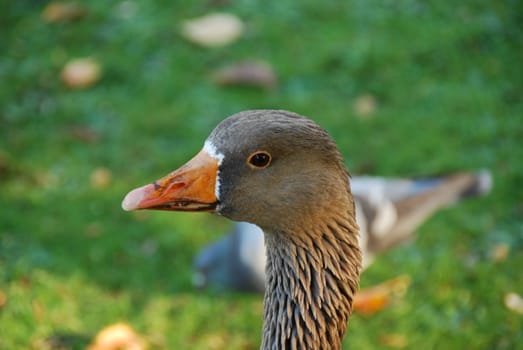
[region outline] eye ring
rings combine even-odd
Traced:
[[[254,152],[248,157],[247,162],[248,166],[254,169],[262,169],[266,168],[271,164],[272,158],[272,157],[268,152],[264,151],[257,151],[255,152]]]

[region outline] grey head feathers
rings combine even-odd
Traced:
[[[341,156],[333,140],[326,131],[311,120],[290,112],[277,110],[255,110],[236,114],[226,119],[216,127],[207,139],[223,157],[219,170],[220,191],[217,212],[233,220],[250,222],[270,231],[279,230],[288,230],[308,220],[313,222],[320,213],[328,211],[335,200],[351,200],[349,187],[346,181],[347,173]],[[246,162],[250,155],[258,151],[266,152],[272,157],[270,166],[265,169],[253,171]]]

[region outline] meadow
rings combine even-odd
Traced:
[[[78,3],[82,11],[74,17],[51,21],[43,16],[47,1],[3,1],[0,13],[0,289],[0,349],[84,349],[102,327],[124,321],[141,334],[151,349],[258,349],[261,330],[262,297],[255,295],[194,290],[192,283],[192,261],[198,249],[230,230],[231,222],[213,215],[158,212],[124,213],[119,205],[127,191],[160,177],[182,164],[200,149],[209,132],[223,118],[238,111],[257,108],[287,109],[310,117],[326,128],[337,142],[351,173],[390,176],[419,176],[463,170],[490,169],[495,183],[490,195],[463,203],[438,213],[420,229],[416,240],[380,257],[362,277],[361,286],[369,286],[405,273],[413,281],[405,296],[377,314],[352,316],[344,346],[348,349],[517,349],[523,345],[523,314],[504,305],[507,293],[523,294],[523,8],[519,1],[333,1],[235,1],[219,0],[173,1],[93,0]],[[232,13],[245,23],[238,40],[221,47],[202,47],[182,37],[183,21],[213,12]],[[278,79],[272,87],[219,85],[212,77],[214,70],[245,60],[263,61],[273,69]],[[83,88],[72,88],[60,78],[63,68],[70,60],[87,57],[100,65],[100,80]]]

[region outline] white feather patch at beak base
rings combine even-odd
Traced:
[[[216,174],[215,195],[219,202],[220,198],[220,167],[225,157],[222,153],[218,152],[216,147],[215,146],[210,140],[206,140],[204,144],[203,150],[211,157],[217,160],[218,162],[218,169]]]

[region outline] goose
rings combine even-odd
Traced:
[[[492,186],[492,176],[489,170],[482,170],[475,172],[459,172],[448,174],[414,178],[395,178],[375,176],[352,176],[351,187],[356,206],[356,220],[360,228],[360,246],[362,253],[364,270],[372,264],[376,256],[412,238],[418,227],[428,219],[437,211],[465,199],[488,194]],[[266,260],[263,233],[261,229],[255,225],[243,221],[235,224],[231,233],[201,249],[194,261],[195,273],[193,279],[194,287],[261,293],[265,291],[265,270]]]
[[[203,149],[187,163],[177,170],[154,182],[130,191],[121,203],[124,210],[148,209],[196,212],[211,212],[233,220],[255,224],[263,230],[265,237],[267,260],[266,270],[267,280],[264,298],[261,349],[340,349],[345,335],[355,293],[358,288],[362,262],[358,239],[358,227],[355,217],[355,206],[342,157],[334,141],[327,132],[310,119],[288,111],[278,110],[252,110],[235,114],[222,121],[211,133],[204,143]]]

